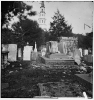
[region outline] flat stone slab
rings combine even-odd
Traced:
[[[45,57],[41,57],[41,62],[45,64],[52,65],[74,65],[74,60],[73,59],[69,59],[63,58],[62,59],[56,58],[52,59]]]
[[[70,55],[65,55],[61,53],[60,54],[58,53],[54,54],[49,55],[49,57],[47,58],[54,59],[60,59],[71,60],[69,59],[73,60],[74,59],[69,56]]]
[[[90,78],[89,74],[75,74],[76,76],[92,84],[93,84],[93,77],[91,76]]]

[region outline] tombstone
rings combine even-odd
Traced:
[[[83,56],[82,53],[82,48],[79,48],[81,54],[81,58]]]
[[[51,45],[50,52],[53,53],[57,53],[58,51],[58,45],[57,41],[50,41]]]
[[[45,56],[46,52],[46,48],[44,46],[41,50],[42,57],[43,56]]]
[[[8,60],[11,61],[16,61],[17,60],[16,56],[17,58],[17,44],[9,44],[8,49],[9,53],[8,54]]]
[[[73,57],[75,61],[78,65],[81,63],[81,57],[80,59],[81,55],[80,50],[76,48],[75,49],[73,55]]]
[[[37,46],[35,41],[35,45],[34,52],[37,52]]]
[[[33,51],[33,46],[24,46],[23,56],[23,60],[30,60],[31,56],[31,52]]]
[[[88,50],[86,48],[84,51],[84,55],[88,55]]]

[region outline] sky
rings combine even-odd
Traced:
[[[44,4],[45,4],[46,22],[47,29],[49,29],[50,25],[50,22],[54,21],[52,19],[52,18],[57,10],[58,9],[63,16],[64,14],[65,19],[69,25],[72,25],[73,31],[72,29],[73,33],[78,34],[76,33],[83,34],[81,33],[85,34],[86,32],[90,32],[92,31],[93,21],[93,5],[94,3],[89,1],[81,2],[83,1],[66,1],[68,2],[60,1],[54,1],[46,2],[45,0]],[[30,19],[36,20],[38,21],[40,9],[41,3],[40,1],[30,2],[32,1],[24,1],[26,4],[31,5],[33,6],[32,10],[37,12],[37,15],[33,17],[30,17]],[[85,30],[84,28],[84,24],[88,25],[89,26],[85,26]]]

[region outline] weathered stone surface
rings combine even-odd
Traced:
[[[78,65],[81,63],[81,55],[80,50],[75,48],[73,55],[73,57],[75,61]]]
[[[16,61],[17,59],[16,60],[17,54],[17,44],[9,44],[8,49],[9,53],[8,54],[8,60],[11,61]]]
[[[31,53],[33,50],[33,46],[26,46],[24,47],[23,56],[23,60],[29,60],[30,62],[31,58],[30,60],[31,54]]]

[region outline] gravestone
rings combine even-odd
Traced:
[[[35,45],[34,52],[37,52],[37,46],[35,41]]]
[[[45,56],[46,52],[46,48],[44,46],[41,50],[42,57],[43,56]]]
[[[81,54],[81,58],[83,56],[82,53],[82,48],[79,48]]]
[[[29,60],[30,62],[31,54],[32,50],[33,52],[33,46],[24,46],[23,56],[23,60]]]
[[[16,61],[17,60],[16,56],[17,58],[17,44],[9,44],[8,49],[9,53],[8,54],[8,60],[11,61]]]
[[[88,50],[86,48],[84,51],[84,55],[88,55]]]
[[[79,49],[75,48],[73,55],[73,57],[75,61],[78,65],[81,63],[81,54]]]

